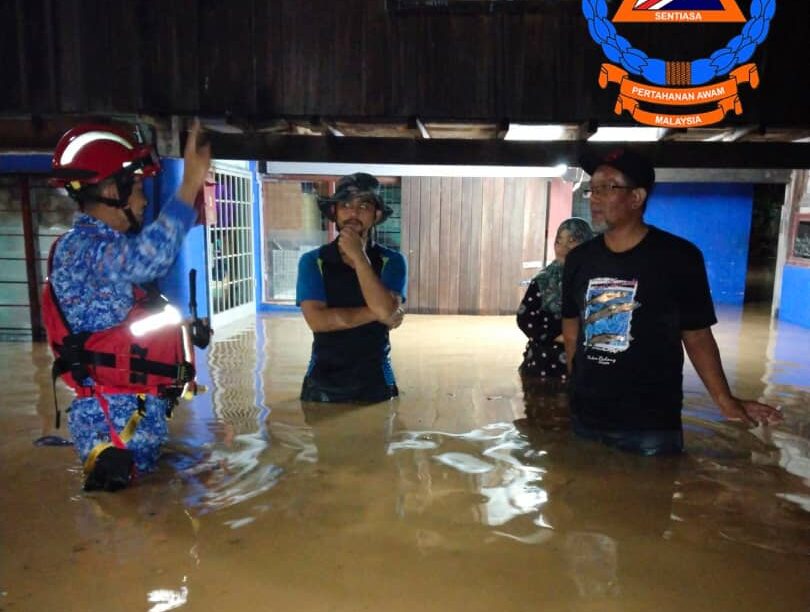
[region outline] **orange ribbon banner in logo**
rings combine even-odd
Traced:
[[[619,115],[626,110],[638,123],[652,126],[670,128],[708,126],[722,121],[727,114],[732,111],[737,115],[742,114],[742,105],[739,96],[739,84],[748,84],[755,90],[759,85],[759,76],[756,65],[752,63],[744,64],[729,73],[729,78],[721,82],[699,87],[662,87],[639,83],[629,78],[629,73],[616,65],[606,63],[602,65],[599,77],[599,85],[603,90],[611,83],[619,84],[620,92],[613,111]],[[715,104],[714,109],[704,112],[680,114],[659,113],[641,108],[639,103],[648,103],[660,106],[697,106],[705,104]]]

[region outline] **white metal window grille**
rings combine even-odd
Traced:
[[[216,203],[216,224],[207,226],[207,234],[209,289],[209,310],[214,328],[221,326],[239,318],[255,313],[255,289],[253,235],[253,208],[254,204],[251,173],[222,168],[215,165]]]
[[[383,185],[381,189],[381,195],[386,205],[390,207],[393,211],[390,217],[382,224],[375,228],[375,238],[378,243],[389,248],[399,251],[401,248],[401,187],[398,183],[397,185]]]

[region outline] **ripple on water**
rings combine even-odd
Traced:
[[[469,474],[483,474],[491,471],[496,468],[494,465],[481,460],[467,453],[455,452],[449,452],[434,456],[434,460],[449,466],[461,472]]]
[[[228,508],[255,498],[273,488],[278,482],[284,472],[282,467],[265,461],[262,456],[269,446],[261,433],[235,435],[228,446],[222,445],[215,446],[207,456],[203,456],[196,462],[181,469],[179,473],[186,480],[190,491],[186,498],[187,504],[203,513]]]

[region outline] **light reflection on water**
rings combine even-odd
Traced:
[[[687,522],[699,522],[702,535],[764,548],[790,554],[810,554],[810,528],[807,524],[810,442],[802,434],[809,417],[801,412],[802,389],[779,384],[779,376],[808,364],[778,364],[775,340],[769,339],[772,358],[762,365],[759,392],[768,401],[775,395],[786,408],[787,424],[779,428],[748,431],[739,424],[722,421],[693,376],[687,371],[684,419],[688,453],[680,458],[646,459],[628,456],[572,438],[568,430],[565,394],[559,389],[524,388],[524,414],[516,414],[514,398],[521,398],[519,387],[465,388],[465,372],[452,377],[439,362],[457,362],[438,351],[434,370],[425,370],[421,348],[413,363],[397,364],[398,377],[417,381],[395,402],[367,408],[303,407],[289,395],[297,393],[297,379],[290,377],[283,350],[271,345],[283,337],[282,321],[264,318],[254,327],[215,344],[209,354],[212,421],[203,429],[209,438],[195,448],[197,459],[178,470],[189,490],[185,500],[200,513],[241,506],[243,515],[227,520],[232,529],[253,523],[257,516],[244,503],[263,499],[283,481],[295,488],[295,479],[317,467],[354,470],[376,447],[393,461],[389,480],[398,492],[392,513],[402,519],[455,509],[466,519],[494,529],[491,533],[525,543],[549,541],[548,530],[576,529],[580,514],[596,525],[602,520],[614,527],[626,520],[620,531],[628,531],[638,507],[647,507],[639,523],[654,525],[653,533],[669,538]],[[717,337],[730,345],[745,324],[738,311],[720,312],[725,326]],[[486,354],[472,354],[466,372],[473,377],[488,368],[485,382],[498,375]],[[747,375],[743,362],[751,357],[742,351],[727,362],[732,386]],[[591,507],[616,505],[614,516]],[[449,418],[450,428],[423,427]],[[278,394],[282,386],[282,401],[266,402],[268,395]],[[731,526],[728,521],[730,512],[738,512]],[[467,430],[457,428],[460,423],[475,425]],[[275,369],[285,373],[281,386]],[[436,394],[436,388],[447,388],[446,394]],[[183,441],[194,448],[193,436]]]
[[[797,610],[810,601],[810,585],[794,577],[810,575],[810,355],[810,332],[741,314],[723,317],[717,333],[733,388],[784,406],[785,423],[776,428],[749,431],[739,424],[722,421],[692,372],[687,371],[684,418],[687,453],[680,457],[644,458],[626,455],[571,436],[564,391],[521,385],[516,370],[524,343],[511,318],[411,316],[392,336],[394,365],[403,395],[396,401],[365,407],[302,406],[296,398],[309,354],[310,335],[300,316],[267,316],[234,333],[217,333],[207,359],[200,359],[201,378],[211,391],[177,410],[163,468],[130,490],[114,495],[77,493],[82,473],[69,449],[37,448],[6,433],[19,430],[20,414],[5,412],[1,470],[8,481],[48,483],[47,490],[17,494],[20,509],[2,529],[3,543],[24,560],[2,554],[9,608],[54,609],[67,592],[76,609],[93,609],[94,601],[123,601],[121,609],[244,609],[261,601],[280,609],[517,610],[542,604],[549,610],[645,610],[650,609]],[[30,438],[38,437],[52,408],[46,376],[41,383],[8,389],[10,411],[38,405]],[[40,509],[46,505],[61,517],[62,543]],[[94,580],[113,563],[127,578]],[[78,586],[67,591],[59,580]]]
[[[190,505],[208,511],[224,508],[250,500],[269,490],[276,484],[283,471],[280,467],[271,464],[266,465],[261,462],[261,455],[269,445],[261,434],[249,434],[235,435],[228,447],[214,448],[204,460],[180,472],[191,488],[200,490],[199,495],[190,495],[185,498]],[[247,524],[240,521],[233,524],[240,525]]]
[[[160,589],[149,592],[148,597],[148,603],[154,604],[149,608],[149,612],[165,612],[182,607],[187,603],[188,597],[188,589],[185,585],[178,590]]]
[[[194,399],[192,409],[196,418],[187,422],[184,434],[173,443],[175,449],[174,464],[189,490],[185,498],[186,504],[201,514],[243,504],[260,496],[275,486],[283,473],[283,468],[263,460],[270,443],[266,423],[269,410],[263,403],[260,371],[264,363],[263,355],[255,350],[256,335],[255,325],[212,342],[207,354],[198,355],[198,380],[209,387],[209,392]],[[233,530],[254,522],[255,515],[228,520],[226,524]],[[207,422],[201,417],[211,415]]]

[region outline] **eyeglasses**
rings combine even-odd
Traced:
[[[637,188],[633,186],[610,184],[604,184],[602,185],[591,185],[590,187],[583,190],[583,194],[585,198],[589,198],[593,195],[602,196],[610,194],[616,190],[632,190]]]
[[[339,209],[345,211],[366,212],[374,210],[376,207],[374,203],[362,200],[358,201],[342,201],[337,204]]]

